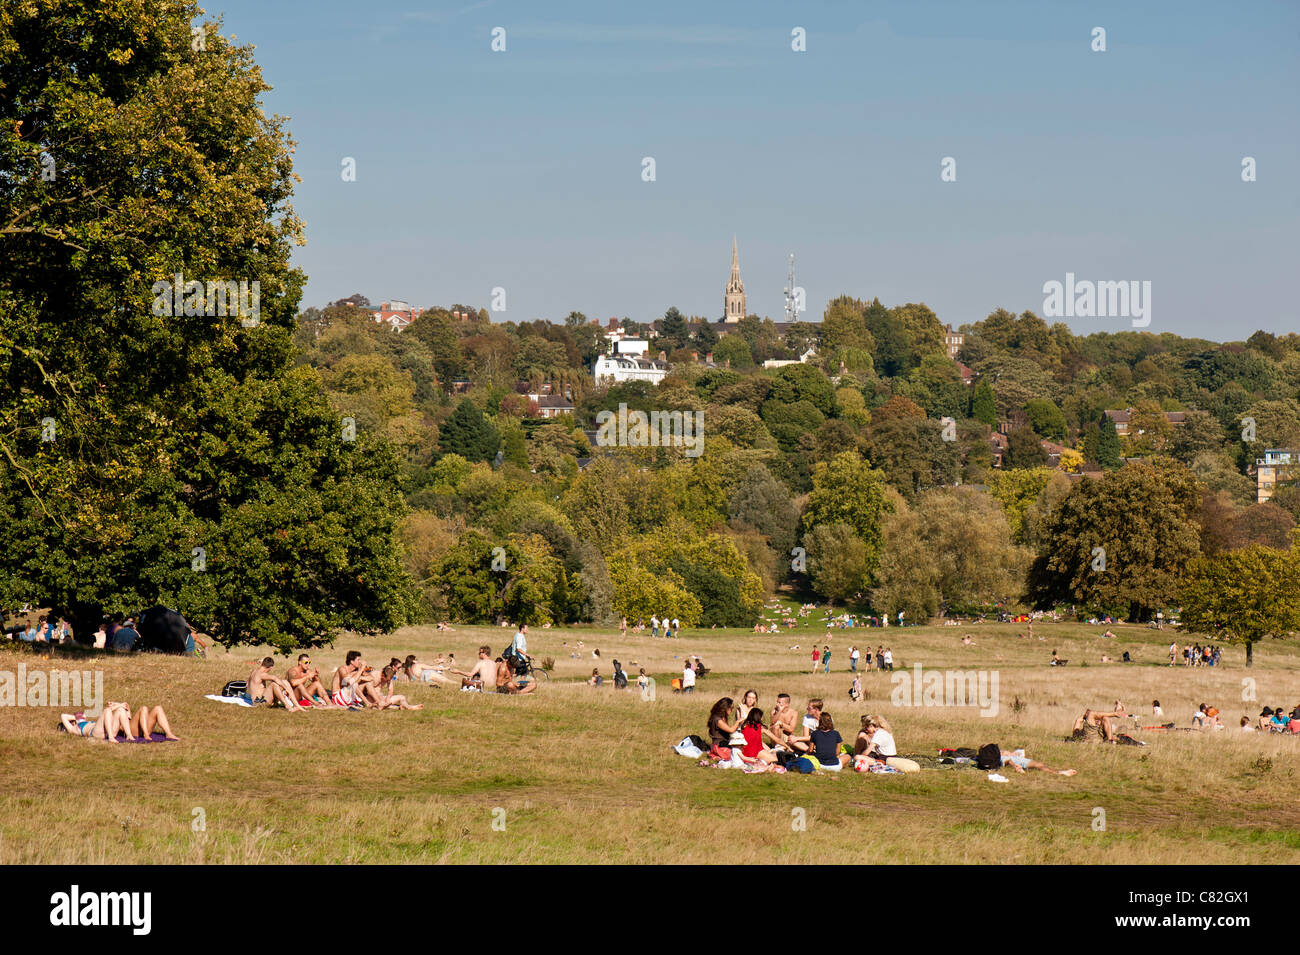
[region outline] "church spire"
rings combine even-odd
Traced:
[[[733,233],[733,252],[730,278],[727,284],[724,297],[724,323],[737,323],[746,316],[746,302],[743,283],[740,277],[738,261],[738,247],[736,235]]]

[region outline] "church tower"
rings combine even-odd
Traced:
[[[737,323],[746,316],[746,300],[743,282],[741,281],[738,262],[738,250],[735,237],[733,235],[733,252],[730,277],[726,287],[724,301],[724,322],[729,323]]]

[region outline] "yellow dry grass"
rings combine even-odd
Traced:
[[[53,732],[58,710],[0,707],[0,863],[50,863],[693,862],[1098,863],[1293,863],[1300,860],[1300,808],[1295,797],[1300,739],[1236,732],[1144,733],[1145,748],[1066,743],[1071,722],[1085,706],[1107,707],[1118,697],[1133,711],[1146,715],[1155,697],[1182,727],[1202,700],[1218,705],[1230,725],[1268,705],[1300,701],[1296,648],[1277,642],[1256,649],[1257,666],[1246,671],[1240,648],[1227,650],[1221,668],[1167,667],[1168,633],[1117,626],[1118,639],[1102,640],[1099,627],[1036,624],[1034,641],[1018,638],[1023,625],[832,631],[833,673],[812,675],[808,651],[827,637],[819,628],[772,635],[703,630],[673,641],[590,630],[533,630],[530,651],[557,661],[549,682],[531,698],[473,694],[416,685],[408,693],[427,707],[421,712],[288,712],[246,709],[203,700],[230,679],[243,679],[257,650],[242,648],[203,660],[112,654],[47,660],[25,648],[0,648],[0,668],[102,668],[108,698],[164,704],[182,743],[148,746],[93,744]],[[823,698],[848,739],[864,711],[885,713],[904,753],[933,753],[940,747],[997,743],[1028,748],[1030,757],[1080,771],[1073,779],[1033,773],[996,785],[975,769],[936,769],[909,776],[748,774],[699,768],[669,748],[686,733],[703,734],[707,708],[719,696],[737,697],[751,687],[766,709],[778,691]],[[849,704],[848,645],[857,641],[892,646],[897,667],[998,671],[1001,711],[985,719],[973,708],[893,706],[888,674],[865,674],[866,703]],[[354,646],[374,664],[412,651],[425,660],[449,650],[466,666],[481,641],[500,651],[511,633],[502,629],[416,627],[378,638],[348,638],[312,656],[326,673]],[[657,699],[585,685],[598,646],[604,676],[616,656],[634,679],[640,665],[658,681]],[[713,671],[690,697],[666,689],[686,653],[699,653]],[[1135,663],[1100,665],[1103,651],[1117,658],[1127,648]],[[1072,662],[1061,670],[1045,666],[1052,648]]]

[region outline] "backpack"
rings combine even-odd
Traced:
[[[238,697],[243,695],[247,689],[247,684],[245,680],[228,681],[223,688],[220,695],[224,697]]]
[[[975,759],[977,767],[983,770],[995,770],[1001,768],[1002,764],[1001,751],[999,745],[991,742],[980,747]]]
[[[503,650],[501,655],[502,659],[507,661],[513,666],[516,677],[520,677],[528,675],[530,669],[526,658],[521,654],[515,651],[512,644]]]

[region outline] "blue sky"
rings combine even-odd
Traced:
[[[1152,281],[1152,330],[1233,341],[1255,330],[1298,331],[1296,284],[1300,195],[1300,3],[846,2],[420,2],[416,0],[208,0],[207,11],[224,17],[224,32],[252,45],[269,84],[265,109],[290,117],[300,183],[294,200],[309,240],[294,259],[310,276],[303,304],[321,304],[354,292],[424,304],[489,304],[493,287],[506,289],[504,320],[560,319],[571,310],[648,321],[671,306],[720,319],[734,232],[751,312],[781,320],[788,254],[793,253],[812,319],[839,293],[926,304],[953,325],[979,320],[995,307],[1043,312],[1043,283],[1066,278]],[[1128,328],[1124,318],[1070,319],[1077,333]],[[939,179],[943,157],[956,159],[956,182]],[[1091,50],[1093,27],[1106,29],[1106,53]],[[341,180],[342,158],[356,159],[356,182]],[[1242,182],[1241,162],[1256,159],[1257,182]],[[506,52],[491,51],[493,28],[505,28]],[[806,30],[806,53],[791,50],[793,28]],[[654,157],[656,181],[642,181],[642,159]]]

